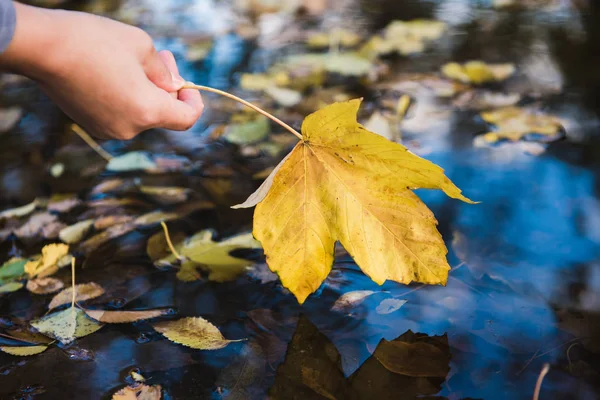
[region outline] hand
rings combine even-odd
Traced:
[[[105,18],[85,13],[57,10],[46,10],[16,3],[17,27],[12,41],[8,48],[0,57],[0,65],[38,81],[43,90],[50,96],[65,113],[94,136],[105,138],[130,139],[145,129],[160,127],[175,130],[187,130],[196,122],[203,110],[202,98],[197,90],[181,89],[185,81],[180,77],[173,54],[167,51],[157,53],[148,34],[140,29]]]

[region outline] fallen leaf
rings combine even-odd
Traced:
[[[101,296],[105,292],[102,287],[95,283],[91,282],[92,283],[78,284],[74,287],[76,292],[75,301],[78,302],[85,301],[91,299]],[[53,298],[48,306],[48,309],[51,310],[64,304],[72,303],[73,287],[70,287],[63,290],[59,293]]]
[[[127,323],[155,318],[161,316],[170,314],[172,310],[166,309],[136,311],[116,311],[94,310],[90,310],[84,309],[85,313],[91,318],[100,322],[107,323]]]
[[[337,312],[346,312],[362,303],[366,297],[379,292],[367,290],[358,290],[345,293],[337,299],[333,306],[332,306],[331,310]]]
[[[384,314],[389,314],[396,311],[402,307],[408,300],[402,300],[391,298],[393,299],[385,299],[377,306],[376,310],[377,314],[386,315]]]
[[[264,390],[263,381],[265,377],[265,368],[266,364],[264,351],[258,343],[254,342],[245,346],[233,362],[220,371],[216,384],[221,390],[221,398],[229,400],[240,400],[264,398]]]
[[[68,255],[69,250],[69,246],[61,243],[62,244],[51,244],[43,247],[41,257],[37,260],[30,261],[25,264],[24,269],[30,279],[37,277],[45,277],[54,274],[62,265],[62,259]]]
[[[82,221],[78,222],[63,229],[59,233],[59,239],[68,244],[74,244],[80,242],[90,230],[94,223],[94,219],[89,219]]]
[[[218,328],[203,318],[199,317],[189,317],[173,321],[166,321],[157,323],[152,325],[155,330],[161,333],[168,339],[179,344],[196,349],[205,350],[214,350],[226,347],[229,343],[242,341],[246,339],[230,340],[224,338]]]
[[[30,238],[43,237],[51,239],[58,236],[58,233],[64,225],[58,221],[57,216],[46,212],[39,212],[31,216],[27,222],[13,232],[20,238]]]
[[[481,61],[470,61],[462,65],[454,62],[443,65],[441,69],[442,73],[448,78],[457,80],[464,83],[471,83],[480,84],[490,82],[497,82],[505,80],[515,73],[515,66],[512,64],[487,64]]]
[[[0,109],[0,133],[6,132],[12,128],[17,124],[21,118],[23,114],[23,110],[19,107],[9,107]]]
[[[35,294],[39,294],[41,295],[54,293],[64,288],[64,283],[58,279],[50,277],[45,278],[29,279],[26,285],[27,290]]]
[[[153,170],[157,168],[157,166],[153,159],[147,152],[139,151],[133,151],[117,157],[113,157],[106,166],[107,171],[122,172],[142,170]]]
[[[166,212],[158,210],[140,216],[133,221],[136,226],[141,226],[152,225],[157,223],[164,222],[180,218],[180,214],[173,212]]]
[[[356,77],[365,75],[371,71],[374,66],[371,61],[354,52],[344,52],[346,53],[304,54],[291,56],[286,60],[286,64],[290,67],[296,68],[300,67],[307,66],[315,70],[323,70],[332,73],[336,73],[345,76],[352,76]]]
[[[83,252],[89,252],[97,248],[103,244],[110,240],[124,235],[134,230],[137,226],[132,222],[128,222],[120,224],[111,226],[104,231],[88,239],[81,244],[80,247]]]
[[[281,88],[274,86],[270,86],[265,89],[265,93],[275,100],[278,105],[285,107],[292,107],[298,104],[302,99],[302,94],[298,91],[291,89],[285,88]]]
[[[0,219],[18,218],[31,214],[35,210],[38,205],[38,200],[36,199],[30,203],[16,208],[5,210],[0,213]]]
[[[45,345],[38,345],[36,346],[0,346],[0,350],[8,354],[15,356],[29,356],[39,354],[45,351],[49,347]]]
[[[149,257],[152,261],[156,261],[169,256],[171,253],[165,237],[164,231],[159,231],[148,239],[146,247],[146,251]],[[177,243],[181,242],[185,239],[185,235],[180,232],[173,233],[169,231],[172,243]]]
[[[160,400],[162,397],[162,389],[160,385],[151,386],[143,384],[141,384],[134,386],[128,386],[122,389],[117,392],[112,396],[112,400]]]
[[[256,196],[255,201],[260,201],[255,210],[253,235],[263,244],[269,267],[280,276],[282,283],[303,303],[308,295],[316,290],[327,276],[333,263],[334,244],[338,239],[354,258],[363,271],[379,284],[389,280],[405,283],[415,281],[432,284],[445,284],[449,267],[446,258],[447,249],[437,229],[435,217],[411,190],[418,188],[439,188],[451,197],[470,202],[436,165],[411,153],[404,147],[366,130],[355,121],[360,99],[334,104],[308,116],[302,126],[303,140],[298,143],[282,167],[278,170],[264,199]]]
[[[134,387],[128,386],[122,389],[117,392],[112,396],[112,400],[160,400],[162,397],[162,389],[160,385],[151,386],[143,384],[140,384]]]
[[[0,282],[4,282],[12,280],[21,278],[25,273],[24,267],[28,261],[28,260],[21,258],[15,257],[3,263],[0,267]]]
[[[260,244],[253,238],[251,233],[242,234],[228,238],[219,242],[212,241],[213,232],[209,230],[205,230],[196,234],[175,246],[177,251],[184,257],[196,264],[189,264],[181,270],[186,274],[178,277],[188,281],[196,275],[193,273],[194,269],[201,268],[209,272],[208,279],[212,281],[221,282],[232,280],[236,278],[248,268],[254,262],[243,259],[230,256],[229,253],[235,249],[248,248],[252,248],[256,249],[260,248]],[[157,264],[170,264],[175,262],[175,257],[172,255],[167,258],[158,261]]]
[[[409,55],[423,52],[427,44],[441,37],[446,29],[446,24],[441,21],[417,19],[409,21],[393,21],[388,24],[384,31],[382,36],[373,36],[362,48],[360,53],[370,58],[382,55],[396,52],[402,55]]]
[[[148,186],[140,186],[139,189],[142,193],[150,197],[159,203],[164,205],[175,204],[183,202],[187,200],[191,192],[191,190],[187,188],[177,187],[170,187]]]
[[[127,183],[122,179],[116,178],[114,179],[110,179],[102,182],[95,186],[91,189],[90,194],[92,195],[110,192],[114,191],[123,187]]]
[[[562,129],[562,124],[560,119],[551,115],[543,114],[532,110],[528,110],[517,107],[509,107],[501,109],[479,113],[486,123],[492,124],[496,127],[495,131],[484,135],[485,140],[491,143],[495,142],[501,139],[507,139],[511,141],[517,141],[529,134],[535,134],[542,135],[541,142],[555,140]]]
[[[87,317],[85,312],[75,307],[71,307],[64,310],[51,314],[45,316],[39,319],[32,321],[31,325],[41,333],[59,341],[63,344],[68,344],[72,342],[77,338],[83,337],[93,333],[100,329],[103,325]]]
[[[307,42],[308,47],[319,49],[322,49],[339,46],[344,47],[353,47],[359,44],[361,40],[361,36],[354,32],[341,28],[333,29],[328,32],[321,32],[308,35]]]
[[[9,293],[14,292],[23,288],[23,284],[20,282],[12,282],[1,285],[0,286],[0,294]]]
[[[453,100],[453,106],[461,109],[470,110],[483,110],[513,106],[521,100],[521,95],[517,93],[506,93],[493,92],[485,90],[471,90],[463,93]]]
[[[67,212],[71,210],[81,204],[83,204],[81,200],[73,195],[58,195],[52,197],[48,202],[47,207],[48,211],[63,213]]]
[[[268,118],[262,115],[257,115],[253,120],[236,123],[231,123],[227,126],[223,136],[224,139],[232,143],[240,145],[255,143],[264,139],[270,133],[270,124]]]
[[[117,225],[122,225],[133,221],[134,217],[127,215],[108,215],[110,216],[101,217],[94,221],[94,228],[97,230],[103,230],[111,227]]]

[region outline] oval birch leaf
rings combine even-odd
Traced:
[[[92,282],[93,283],[79,284],[75,286],[76,290],[76,294],[75,301],[78,302],[87,300],[95,298],[101,296],[105,292],[103,288],[97,284]],[[70,303],[72,300],[72,292],[74,288],[70,287],[65,289],[59,293],[53,298],[48,306],[49,310],[51,310],[61,305]]]
[[[74,244],[80,242],[83,238],[89,231],[94,223],[94,219],[89,219],[82,221],[78,222],[63,229],[59,233],[59,239],[68,244]]]
[[[91,318],[100,322],[107,323],[127,323],[154,318],[165,315],[172,313],[169,309],[152,310],[134,311],[116,311],[94,310],[90,310],[84,309],[84,312]]]
[[[241,341],[246,339],[230,340],[224,338],[218,328],[203,318],[199,317],[189,317],[173,321],[160,322],[152,325],[155,330],[161,333],[168,339],[179,344],[196,349],[205,350],[216,350],[226,347],[229,343]]]
[[[355,307],[363,302],[365,298],[378,292],[367,290],[358,290],[345,293],[337,299],[333,306],[332,306],[331,310],[335,312],[345,312],[354,307]]]
[[[16,218],[20,217],[25,216],[33,212],[36,208],[38,204],[38,200],[37,199],[32,202],[23,206],[18,207],[0,212],[0,220],[3,219]]]
[[[10,280],[17,279],[23,276],[25,272],[24,267],[28,261],[27,259],[19,258],[14,257],[7,261],[0,266],[0,281],[6,281]]]
[[[136,226],[143,226],[150,225],[161,222],[165,221],[164,222],[179,218],[181,215],[177,213],[172,212],[155,211],[148,213],[136,218],[134,222]]]
[[[63,289],[64,283],[58,279],[54,278],[49,277],[45,278],[39,278],[28,281],[26,285],[26,289],[31,292],[35,294],[40,294],[40,295],[53,293]]]
[[[273,183],[266,197],[255,208],[253,233],[263,246],[270,269],[278,274],[283,284],[303,303],[309,294],[317,290],[329,273],[333,263],[334,243],[339,240],[363,271],[378,285],[390,280],[406,284],[414,281],[431,284],[446,284],[449,267],[446,257],[447,251],[441,235],[436,228],[437,222],[430,210],[411,190],[419,188],[441,189],[450,197],[471,203],[445,175],[440,167],[411,153],[407,148],[366,130],[355,120],[361,101],[357,99],[328,106],[308,116],[302,124],[302,140],[296,145],[273,179]]]
[[[14,292],[23,288],[23,284],[20,282],[11,282],[0,286],[0,294],[6,293],[10,293]]]
[[[39,345],[37,346],[0,346],[0,350],[8,354],[16,356],[29,356],[39,354],[45,351],[49,347],[45,345]]]
[[[142,384],[134,387],[128,386],[120,390],[113,395],[112,400],[159,400],[162,398],[161,387],[160,385],[152,386]]]
[[[84,311],[71,307],[64,310],[51,314],[45,316],[29,323],[41,333],[47,336],[57,340],[64,344],[68,344],[72,342],[77,338],[83,337],[95,332],[104,325],[87,317]]]
[[[392,299],[385,299],[377,306],[376,310],[377,314],[383,315],[392,313],[396,311],[402,307],[408,300],[403,300],[391,298]]]

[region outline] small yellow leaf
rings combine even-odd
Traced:
[[[481,84],[496,81],[502,81],[514,74],[515,68],[513,64],[487,64],[481,61],[470,61],[462,65],[458,63],[453,62],[443,65],[441,69],[442,73],[448,78],[457,80],[464,83],[470,83]]]
[[[100,322],[107,323],[127,323],[154,318],[169,314],[171,310],[165,309],[161,309],[159,310],[127,311],[116,311],[94,310],[84,310],[89,317]]]
[[[161,333],[168,339],[179,344],[196,349],[205,350],[214,350],[226,347],[229,343],[244,340],[229,340],[224,338],[218,328],[206,320],[200,317],[190,317],[177,320],[161,322],[152,325],[155,330]]]
[[[159,400],[162,398],[161,387],[160,385],[150,386],[143,384],[133,387],[129,386],[122,389],[117,392],[113,395],[112,400]]]
[[[42,277],[48,276],[54,274],[58,269],[62,259],[68,254],[69,246],[65,244],[50,244],[42,248],[42,254],[40,260],[31,261],[26,264],[25,265],[24,269],[31,279],[37,276]]]
[[[95,332],[100,329],[103,325],[87,317],[84,311],[71,307],[56,313],[50,314],[29,323],[41,333],[47,336],[57,340],[64,344],[69,344],[77,338],[83,337]]]
[[[38,345],[36,346],[0,346],[0,350],[8,354],[16,356],[29,356],[39,354],[45,351],[49,347],[45,345]]]
[[[93,283],[79,284],[75,286],[76,292],[75,302],[83,301],[95,298],[101,296],[105,292],[103,288],[97,284],[92,282]],[[72,301],[73,289],[74,288],[70,287],[65,289],[59,293],[53,298],[48,306],[49,310],[51,310],[61,305],[70,303]]]
[[[45,278],[39,278],[27,281],[26,289],[35,294],[48,294],[56,292],[64,288],[64,283],[58,279],[50,277]]]
[[[562,128],[562,124],[559,118],[549,115],[535,112],[517,107],[506,107],[504,108],[480,113],[481,117],[488,123],[495,125],[496,131],[492,133],[488,133],[484,135],[484,139],[490,143],[502,139],[507,139],[511,141],[516,141],[522,139],[525,135],[534,133],[535,134],[542,135],[551,139],[559,133]]]
[[[447,250],[436,226],[437,222],[431,212],[411,190],[419,188],[442,189],[448,196],[471,203],[445,175],[440,167],[411,153],[404,147],[366,130],[355,121],[361,100],[353,100],[346,102],[333,104],[310,115],[305,119],[302,128],[303,140],[298,143],[274,177],[271,188],[255,209],[253,234],[264,247],[269,267],[278,274],[284,286],[294,293],[301,303],[318,288],[331,270],[335,242],[339,240],[366,274],[379,284],[389,280],[405,283],[415,281],[432,284],[445,284],[449,267],[446,258]]]

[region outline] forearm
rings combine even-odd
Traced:
[[[52,52],[60,41],[57,17],[60,12],[52,11],[29,6],[14,2],[14,10],[16,23],[12,37],[6,48],[0,55],[0,68],[25,75],[35,79],[48,72],[47,70],[52,68],[52,61],[55,56]],[[13,0],[0,0],[1,2]]]

